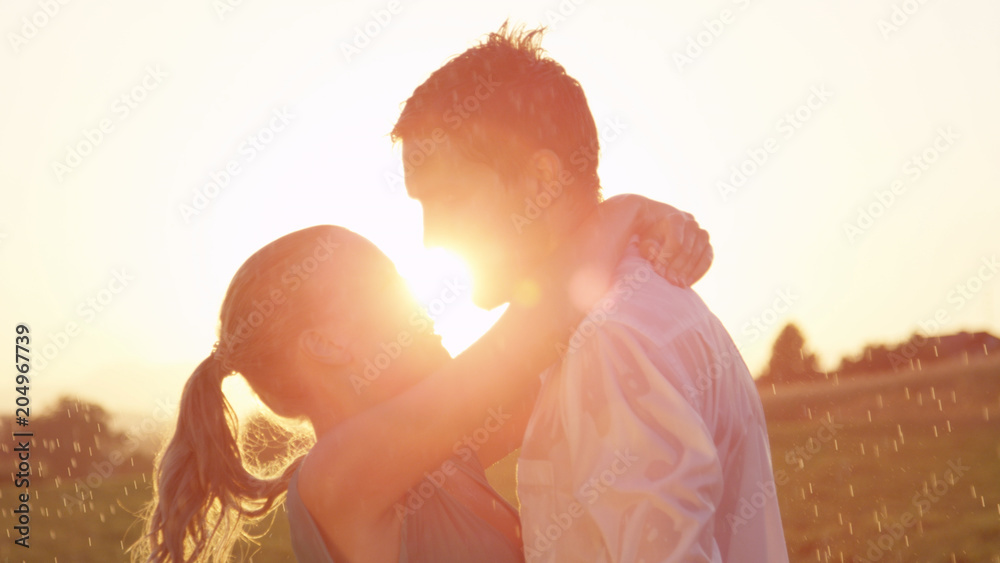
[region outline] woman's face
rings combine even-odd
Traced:
[[[332,293],[335,301],[329,321],[348,347],[351,356],[338,375],[347,378],[351,392],[365,403],[375,403],[402,392],[431,373],[450,357],[435,332],[433,324],[389,259],[375,249],[371,255],[336,265],[320,281],[328,295]]]

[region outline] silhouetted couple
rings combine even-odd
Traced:
[[[540,50],[541,33],[504,27],[441,67],[412,93],[391,133],[401,144],[407,192],[422,205],[425,244],[450,248],[465,259],[475,275],[474,302],[485,308],[511,303],[497,323],[466,351],[451,359],[389,259],[366,239],[341,227],[317,226],[284,236],[250,256],[233,278],[222,305],[219,342],[186,383],[175,434],[157,461],[156,490],[144,540],[136,544],[156,561],[223,558],[241,532],[240,521],[268,514],[285,496],[293,547],[300,562],[534,562],[788,561],[779,513],[775,490],[762,405],[750,375],[727,331],[689,286],[706,272],[713,258],[707,235],[689,215],[634,194],[602,200],[597,168],[598,132],[580,84]],[[237,422],[220,386],[223,378],[240,373],[265,404],[278,415],[311,421],[317,441],[310,450],[268,478],[247,472],[237,440]],[[483,469],[516,449],[519,513],[487,484]],[[295,289],[284,283],[285,272],[311,258],[318,270]],[[382,358],[377,375],[363,374],[364,366],[389,347],[396,353]],[[253,305],[267,299],[275,306],[266,318]]]

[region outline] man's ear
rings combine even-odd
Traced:
[[[550,189],[550,186],[554,183],[559,182],[560,173],[562,169],[561,159],[551,149],[538,149],[532,154],[530,168],[532,175],[538,180],[537,191],[539,192]]]
[[[314,329],[308,329],[299,334],[298,345],[301,352],[311,359],[324,364],[336,366],[349,364],[352,359],[348,344],[348,338],[341,336],[333,336],[325,332]]]

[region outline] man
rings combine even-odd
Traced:
[[[634,246],[619,266],[615,283],[560,350],[561,359],[547,370],[522,443],[517,471],[526,561],[646,562],[663,561],[787,561],[763,412],[753,381],[729,334],[693,290],[673,286],[652,273]],[[409,98],[393,131],[393,140],[402,141],[407,192],[422,203],[425,245],[450,247],[467,261],[477,277],[473,301],[490,309],[506,301],[531,302],[536,287],[529,275],[602,199],[597,171],[598,133],[581,86],[539,48],[541,30],[523,32],[505,26],[435,71]],[[707,268],[710,254],[673,268]],[[580,272],[573,291],[590,291],[586,272]]]

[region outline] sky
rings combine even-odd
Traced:
[[[422,248],[420,209],[401,184],[400,151],[387,137],[404,101],[430,73],[506,20],[549,26],[542,45],[582,84],[601,134],[600,173],[605,194],[639,193],[691,212],[711,235],[716,262],[695,289],[728,329],[755,374],[765,365],[777,331],[795,321],[827,370],[869,342],[894,342],[913,332],[1000,331],[1000,168],[1000,33],[1000,4],[990,1],[853,0],[827,3],[772,0],[633,2],[583,0],[489,3],[425,0],[345,2],[192,0],[155,4],[111,0],[99,3],[17,0],[0,5],[4,44],[0,49],[0,262],[0,332],[13,342],[17,323],[29,325],[33,339],[31,405],[42,409],[64,393],[99,402],[114,411],[141,413],[176,403],[190,371],[211,351],[224,290],[243,259],[282,234],[315,224],[340,224],[367,237],[387,253],[433,313],[448,350],[457,354],[489,327],[502,310],[480,311],[464,295],[456,302],[444,288],[471,283],[460,262],[443,251]],[[241,410],[255,404],[239,378],[228,378],[225,391]]]

